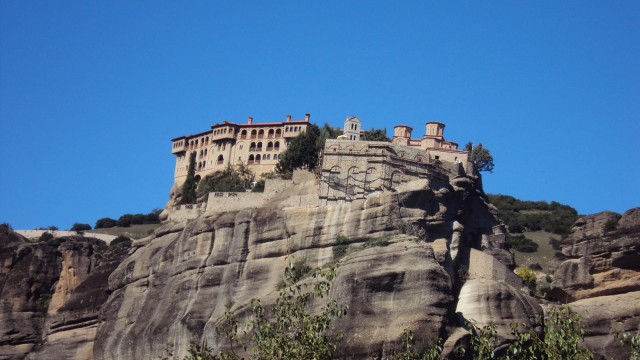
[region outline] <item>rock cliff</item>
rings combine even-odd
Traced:
[[[266,304],[274,300],[285,268],[290,262],[303,263],[312,268],[336,263],[338,272],[329,297],[349,306],[347,316],[335,323],[346,335],[336,354],[348,358],[384,358],[400,346],[402,330],[411,329],[416,335],[418,349],[443,336],[451,346],[465,337],[464,320],[475,320],[480,326],[496,321],[501,342],[509,338],[512,320],[538,329],[542,323],[542,309],[533,299],[519,290],[521,282],[511,271],[515,265],[512,254],[505,249],[503,229],[475,179],[467,177],[433,180],[423,179],[404,184],[391,191],[379,192],[351,202],[333,202],[326,206],[292,206],[317,194],[317,180],[303,177],[273,197],[265,206],[229,212],[214,206],[193,220],[167,222],[147,238],[134,241],[131,250],[116,251],[99,242],[80,238],[64,238],[53,244],[29,243],[11,233],[1,244],[3,314],[0,353],[4,358],[129,359],[158,358],[170,347],[176,355],[185,354],[190,340],[206,340],[211,347],[224,346],[214,330],[225,310],[237,311],[244,320],[251,298],[260,298]],[[337,247],[348,247],[345,257],[338,256]]]
[[[457,293],[464,289],[466,303],[482,296],[485,300],[469,312],[481,323],[498,316],[537,326],[541,323],[541,309],[532,299],[518,290],[519,281],[506,275],[514,264],[512,255],[503,249],[504,235],[495,214],[472,179],[460,176],[447,182],[422,180],[403,185],[394,191],[374,194],[365,199],[325,206],[290,207],[289,198],[317,193],[315,179],[292,186],[263,207],[230,213],[210,210],[193,221],[167,223],[148,238],[134,242],[134,250],[111,275],[109,281],[110,297],[102,308],[94,349],[95,359],[144,358],[162,355],[169,346],[177,354],[184,354],[190,340],[205,340],[214,347],[220,344],[213,328],[227,309],[238,310],[241,315],[251,298],[273,299],[285,268],[290,261],[302,261],[312,268],[336,261],[339,275],[334,281],[331,297],[349,306],[348,316],[337,323],[338,329],[345,331],[346,336],[337,353],[352,358],[384,357],[399,346],[403,329],[412,329],[425,345],[460,328],[462,320],[469,317],[463,308],[457,309]],[[485,276],[487,282],[464,286],[472,280],[482,281],[482,271],[470,272],[481,256],[500,259],[492,265],[498,277]],[[335,259],[333,250],[338,236],[348,239],[349,254],[341,259]],[[509,327],[500,326],[500,334],[508,337]],[[368,246],[376,243],[390,243],[386,246]],[[416,241],[415,235],[421,236],[425,241]]]
[[[552,294],[562,302],[566,302],[582,315],[587,330],[585,340],[586,345],[599,354],[608,358],[628,358],[628,349],[622,348],[614,338],[614,332],[636,331],[640,326],[640,208],[633,208],[622,214],[604,212],[583,217],[574,224],[571,235],[563,242],[562,253],[569,258],[564,261],[555,272],[552,287]]]
[[[0,228],[0,359],[43,358],[87,359],[91,357],[100,306],[107,298],[107,280],[110,273],[126,255],[127,250],[120,247],[109,248],[103,241],[79,236],[54,239],[44,242],[31,242],[6,227]]]

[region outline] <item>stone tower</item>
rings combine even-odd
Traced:
[[[343,136],[346,136],[348,140],[352,140],[359,141],[360,139],[361,121],[355,116],[348,116],[345,121],[344,124]]]
[[[444,140],[444,130],[445,124],[438,122],[434,121],[426,122],[426,131],[424,136],[421,142],[421,147],[426,149],[427,148],[440,148]]]
[[[400,125],[394,126],[394,135],[392,141],[394,143],[402,145],[408,146],[411,138],[412,131],[412,127],[405,125]]]

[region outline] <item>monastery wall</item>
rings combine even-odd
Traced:
[[[46,232],[51,233],[55,237],[71,236],[75,236],[82,235],[74,231],[54,230],[15,230],[15,232],[29,239],[36,239],[43,235],[42,234]],[[94,233],[87,231],[85,231],[83,236],[88,237],[95,238],[109,243],[118,236],[113,235]]]
[[[385,142],[369,141],[327,140],[324,148],[321,180],[319,194],[323,204],[332,201],[349,201],[365,197],[370,193],[396,189],[400,185],[418,179],[432,179],[437,178],[447,181],[451,178],[466,174],[462,163],[447,159],[436,159],[427,151],[420,149]],[[455,157],[455,153],[450,154]],[[449,155],[446,151],[442,152]]]

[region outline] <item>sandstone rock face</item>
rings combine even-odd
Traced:
[[[229,212],[214,206],[195,219],[166,222],[149,237],[134,241],[131,249],[114,249],[96,241],[70,237],[51,244],[33,244],[13,235],[7,235],[0,252],[2,288],[0,358],[143,359],[162,357],[170,347],[177,357],[185,354],[191,340],[206,340],[211,347],[226,347],[214,330],[227,310],[236,311],[241,323],[248,321],[251,298],[260,298],[266,306],[276,298],[285,267],[290,263],[304,263],[312,268],[334,264],[338,267],[329,298],[350,306],[347,316],[334,324],[346,334],[335,355],[347,358],[383,358],[399,347],[404,329],[411,329],[416,336],[418,350],[442,336],[453,344],[464,338],[463,319],[500,322],[499,334],[505,338],[511,320],[538,327],[540,307],[518,290],[519,280],[510,272],[514,265],[513,255],[504,249],[504,230],[474,178],[423,179],[403,184],[393,191],[381,192],[350,202],[333,202],[326,206],[309,205],[317,192],[317,181],[310,175],[269,199],[264,207]],[[348,251],[345,257],[334,256],[346,247]]]
[[[31,358],[35,359],[70,358],[84,359],[92,357],[92,347],[99,308],[108,296],[106,289],[108,275],[126,254],[126,249],[108,248],[102,240],[78,237],[67,237],[44,242],[32,243],[9,230],[0,234],[0,359],[14,359]]]
[[[638,329],[640,309],[638,294],[640,290],[640,208],[634,208],[621,215],[616,213],[604,212],[587,216],[575,222],[571,235],[563,242],[562,252],[571,259],[562,263],[556,271],[552,285],[552,292],[561,302],[566,302],[582,315],[587,328],[585,343],[594,351],[606,357],[624,358],[626,350],[619,345],[613,337],[613,333]]]
[[[341,356],[355,358],[376,358],[389,355],[392,349],[398,347],[403,329],[411,329],[421,340],[420,347],[440,336],[446,337],[458,325],[455,319],[456,295],[464,280],[456,276],[458,268],[469,268],[469,248],[501,254],[502,267],[513,266],[513,256],[499,247],[504,239],[498,221],[472,180],[467,178],[456,178],[448,182],[423,180],[403,185],[397,191],[373,194],[365,199],[325,206],[291,207],[284,198],[276,198],[265,207],[230,213],[208,211],[194,221],[167,223],[148,238],[135,242],[132,254],[119,265],[109,278],[110,297],[101,310],[101,322],[97,331],[93,354],[95,359],[151,358],[163,355],[168,346],[177,354],[184,354],[190,340],[206,340],[211,347],[224,346],[215,335],[214,327],[227,309],[236,310],[243,317],[251,298],[261,298],[264,304],[274,298],[285,267],[290,261],[302,261],[312,268],[334,261],[333,250],[338,236],[349,238],[350,254],[339,261],[338,276],[334,281],[331,297],[350,306],[349,314],[336,325],[348,335],[337,351]],[[505,290],[496,285],[495,289],[511,295],[495,297],[483,306],[498,308],[506,307],[505,312],[525,321],[540,311],[515,289]],[[426,241],[416,242],[413,236],[399,236],[400,229],[423,229]],[[391,245],[366,247],[371,239],[388,238]],[[318,191],[309,183],[304,183],[301,190],[290,189],[288,193]]]

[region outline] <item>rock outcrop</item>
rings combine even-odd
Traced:
[[[214,330],[220,319],[229,308],[243,314],[251,298],[273,299],[287,263],[304,261],[312,269],[337,260],[339,275],[334,281],[331,297],[351,307],[346,317],[337,322],[337,326],[347,334],[337,352],[343,356],[354,358],[377,358],[388,355],[399,346],[403,329],[411,329],[421,340],[419,347],[462,326],[463,319],[473,319],[474,314],[503,313],[533,326],[539,326],[541,309],[531,298],[509,285],[502,287],[502,280],[493,282],[484,292],[498,291],[472,313],[456,314],[457,293],[467,278],[471,248],[495,255],[503,262],[495,261],[496,274],[506,274],[513,265],[513,256],[502,248],[504,239],[498,219],[471,178],[460,177],[449,182],[422,180],[403,185],[395,191],[373,194],[364,199],[324,206],[291,207],[287,196],[301,196],[318,192],[314,180],[294,186],[262,208],[226,213],[218,209],[207,212],[193,221],[167,223],[148,238],[133,243],[135,250],[112,274],[109,280],[111,295],[102,308],[94,349],[95,359],[144,358],[161,356],[169,346],[175,354],[184,354],[190,340],[205,340],[212,346],[222,345]],[[339,260],[333,257],[338,236],[348,239],[349,255]],[[389,246],[365,246],[382,238]],[[506,336],[510,330],[508,324],[499,328],[499,335]],[[470,293],[478,295],[477,285]],[[401,235],[401,228],[410,234]],[[427,241],[417,241],[415,235]]]
[[[293,262],[313,268],[336,264],[338,273],[328,298],[350,306],[347,316],[334,323],[346,335],[336,352],[342,358],[383,358],[399,348],[403,331],[410,328],[416,336],[418,350],[442,337],[454,344],[468,335],[464,329],[466,319],[482,324],[496,322],[500,341],[508,339],[512,320],[539,329],[542,316],[540,305],[519,290],[521,282],[511,271],[515,265],[512,253],[504,249],[505,234],[492,206],[488,203],[476,179],[463,176],[450,179],[421,179],[350,202],[333,202],[326,206],[310,205],[319,188],[314,177],[301,177],[261,206],[232,212],[213,206],[193,220],[168,221],[147,238],[134,241],[131,249],[115,249],[95,240],[78,237],[58,239],[51,243],[31,243],[9,232],[0,250],[2,285],[2,326],[0,336],[0,358],[131,359],[158,358],[170,348],[176,357],[185,354],[191,340],[203,340],[213,347],[226,346],[214,330],[227,310],[237,311],[241,323],[248,319],[251,298],[260,298],[266,306],[275,299],[286,266]]]
[[[15,233],[9,227],[3,227],[0,236],[0,359],[20,359],[24,358],[41,359],[61,358],[68,359],[91,359],[99,309],[107,298],[107,280],[109,275],[127,253],[127,249],[120,247],[109,248],[103,241],[79,236],[58,238],[34,243]]]
[[[567,303],[582,315],[586,328],[585,344],[594,351],[605,357],[622,358],[628,357],[628,349],[622,348],[614,338],[614,332],[636,331],[640,326],[640,241],[640,208],[634,208],[621,215],[613,212],[604,212],[583,217],[575,223],[570,236],[563,242],[562,251],[569,259],[562,263],[556,271],[552,285],[552,294],[562,302]]]

